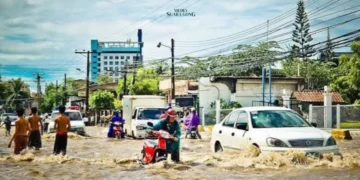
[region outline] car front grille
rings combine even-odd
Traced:
[[[313,140],[309,139],[307,140],[290,140],[289,143],[290,143],[292,147],[321,147],[323,146],[323,142],[325,141],[321,140]]]

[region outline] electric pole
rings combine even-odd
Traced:
[[[132,64],[134,64],[134,68],[135,70],[133,76],[133,80],[132,85],[134,85],[135,84],[136,76],[137,63],[139,62],[139,56],[138,53],[136,57],[136,62]]]
[[[37,106],[38,110],[40,108],[41,94],[41,78],[42,78],[40,74],[41,73],[37,73],[36,75],[37,89],[37,103],[38,101],[37,105],[38,107]]]
[[[66,90],[67,92],[66,85],[66,72],[64,75],[64,80],[63,95],[63,102],[62,103],[64,107],[66,104],[67,97],[67,93]]]
[[[58,80],[56,80],[56,88],[55,86],[56,91],[55,102],[55,106],[59,105],[57,104],[58,102]]]
[[[175,103],[175,75],[174,60],[175,59],[174,54],[174,43],[175,45],[174,39],[171,39],[171,54],[172,58],[171,60],[172,64],[171,71],[171,75],[172,89],[172,93],[171,97],[172,101],[171,102],[173,107]]]
[[[82,55],[86,53],[87,61],[86,83],[86,91],[85,108],[86,108],[85,111],[86,116],[88,114],[89,106],[89,83],[90,79],[89,81],[90,67],[90,54],[96,53],[95,54],[97,53],[95,52],[91,52],[88,50],[89,51],[84,52],[86,51],[81,52],[79,51],[75,51],[76,54],[82,54]]]
[[[124,77],[123,92],[123,96],[126,95],[126,91],[127,85],[126,86],[127,76],[127,71],[128,61],[126,58],[125,62],[124,71]]]

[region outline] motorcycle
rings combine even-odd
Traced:
[[[197,136],[196,127],[191,127],[190,132],[190,139],[197,139]]]
[[[141,152],[142,154],[142,158],[139,158],[138,161],[141,164],[145,164],[156,163],[165,160],[167,160],[168,154],[166,146],[166,141],[173,138],[173,136],[169,133],[168,132],[163,130],[158,130],[160,131],[153,131],[152,130],[151,135],[158,138],[157,142],[152,140],[147,139],[145,140],[143,148]],[[153,127],[153,124],[150,122],[147,123],[148,126]]]
[[[118,122],[114,122],[113,125],[113,137],[120,139],[123,131],[122,126],[121,128],[122,123]]]

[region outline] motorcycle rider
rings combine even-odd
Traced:
[[[196,132],[198,137],[199,137],[200,140],[201,138],[201,136],[198,130],[198,127],[200,123],[200,120],[196,113],[196,109],[195,108],[191,108],[191,112],[186,118],[184,124],[186,127],[186,131],[185,140],[190,133],[191,133],[191,129],[194,127],[196,128]]]
[[[111,119],[109,128],[108,135],[107,133],[108,138],[114,138],[113,130],[114,124],[112,123],[118,122],[122,123],[121,124],[122,129],[123,127],[124,121],[121,116],[120,116],[118,111],[115,111]],[[122,133],[121,136],[121,138],[124,138],[124,133]]]
[[[174,136],[174,138],[172,139],[167,140],[166,147],[167,147],[167,151],[171,154],[171,160],[175,162],[179,162],[180,160],[180,142],[181,130],[180,123],[176,120],[177,116],[177,112],[173,109],[169,109],[166,113],[167,115],[166,119],[163,119],[153,126],[152,130],[156,130],[156,131],[160,130],[164,130],[168,132]]]

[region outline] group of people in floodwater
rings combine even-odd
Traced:
[[[38,111],[36,107],[31,108],[32,114],[27,120],[24,116],[25,110],[22,108],[16,110],[18,119],[15,122],[15,131],[8,145],[9,149],[11,147],[14,141],[14,154],[19,154],[27,148],[39,150],[42,146],[41,136],[43,133],[43,129],[42,118],[38,115]],[[163,130],[167,131],[175,137],[167,142],[167,149],[170,154],[173,161],[178,162],[180,158],[180,147],[181,123],[177,117],[177,112],[169,106],[161,116],[160,121],[156,124],[154,126],[152,130]],[[68,132],[71,128],[70,119],[65,113],[65,107],[60,105],[59,110],[60,115],[55,118],[55,127],[56,133],[53,152],[54,156],[62,153],[62,155],[66,155],[68,135]],[[195,109],[196,108],[192,108],[185,118],[184,124],[186,127],[186,133],[185,137],[186,139],[191,130],[194,126],[200,139],[201,139],[198,128],[200,121]],[[113,123],[119,122],[123,125],[125,121],[120,115],[118,111],[115,111],[112,117],[107,136],[112,139],[113,135]],[[122,134],[121,137],[124,138],[125,134]]]
[[[15,132],[12,137],[8,145],[9,149],[11,147],[14,141],[14,154],[19,154],[28,147],[30,149],[34,149],[39,150],[42,146],[41,136],[43,133],[43,129],[42,118],[38,115],[38,111],[36,107],[31,108],[32,115],[27,119],[24,118],[25,110],[22,108],[17,109],[16,112],[18,118],[15,122]],[[67,134],[71,127],[70,123],[70,119],[65,114],[65,107],[60,105],[59,110],[60,115],[55,118],[55,127],[56,133],[53,152],[56,155],[61,153],[64,155],[66,154],[67,144]],[[11,123],[9,128],[7,123],[8,119],[8,116],[5,121],[6,126],[6,135],[10,135]]]

